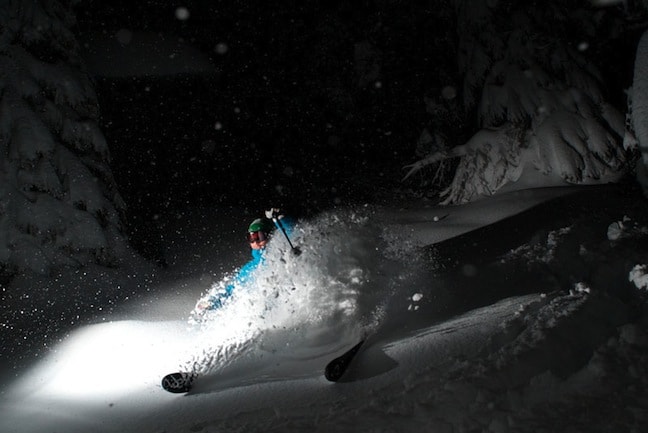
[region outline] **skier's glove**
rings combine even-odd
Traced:
[[[273,219],[271,220],[278,219],[282,219],[284,216],[279,208],[272,208],[270,209],[265,211],[265,216],[269,219]]]

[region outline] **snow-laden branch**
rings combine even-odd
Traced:
[[[603,181],[614,180],[627,162],[625,154],[619,145],[620,137],[608,128],[595,117],[584,117],[582,113],[559,110],[547,116],[544,120],[532,133],[529,138],[529,146],[535,151],[534,166],[545,174],[555,172],[568,183],[590,183],[594,181]]]
[[[639,148],[641,154],[641,158],[636,167],[637,179],[644,189],[644,193],[648,196],[648,32],[645,32],[641,38],[637,49],[634,72],[634,76],[632,92],[632,100],[631,121]]]
[[[481,129],[462,147],[461,158],[451,185],[440,194],[445,197],[444,204],[467,202],[476,197],[492,195],[506,183],[513,182],[519,178],[523,167],[521,163],[521,154],[519,150],[519,130],[509,125],[505,127],[494,129]]]
[[[481,2],[479,7],[471,8],[474,2],[456,0],[460,23],[472,23],[460,40],[459,67],[464,73],[464,109],[476,108],[478,130],[468,142],[452,149],[434,148],[420,160],[408,166],[407,179],[424,168],[451,158],[459,158],[457,170],[450,186],[442,194],[447,204],[469,201],[483,195],[492,195],[505,185],[516,182],[521,178],[547,184],[608,182],[618,179],[626,169],[628,158],[623,147],[624,119],[620,112],[607,103],[601,90],[602,76],[583,53],[570,45],[558,34],[552,34],[555,25],[542,20],[543,11],[534,9],[535,16],[524,10],[515,10],[510,21],[498,19],[497,9],[509,7],[497,2]],[[549,17],[563,25],[569,18],[571,11],[563,5],[551,4]],[[547,176],[526,175],[525,171],[535,170]]]
[[[440,151],[432,154],[412,164],[403,167],[408,170],[402,180],[404,181],[427,166],[446,160],[466,155],[466,146],[458,146],[452,149]]]

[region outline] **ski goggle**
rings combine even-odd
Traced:
[[[254,232],[249,232],[247,235],[247,239],[249,243],[253,243],[262,242],[267,240],[267,237],[265,233],[261,231],[256,231]]]

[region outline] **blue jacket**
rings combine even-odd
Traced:
[[[240,287],[247,284],[254,278],[254,274],[257,268],[263,265],[265,261],[264,254],[265,249],[251,249],[252,259],[240,268],[232,278],[225,288],[208,294],[208,300],[210,303],[209,310],[220,308],[229,297],[231,297],[233,292],[236,287]],[[284,217],[279,221],[289,237],[291,235],[294,225],[293,220],[287,217]],[[280,237],[282,238],[285,236],[281,232],[280,228],[276,228],[273,233],[272,238]],[[285,238],[278,241],[286,242]]]

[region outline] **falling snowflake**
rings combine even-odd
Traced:
[[[189,10],[185,7],[178,7],[175,12],[175,14],[176,18],[182,21],[184,21],[188,19],[190,15],[190,14]]]

